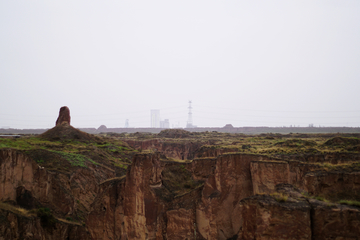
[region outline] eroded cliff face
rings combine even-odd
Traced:
[[[195,142],[189,141],[175,141],[170,142],[168,141],[164,141],[160,139],[144,140],[143,141],[139,140],[128,140],[124,139],[122,140],[128,144],[132,147],[139,150],[151,150],[155,152],[159,151],[168,158],[184,160],[190,159],[191,160],[198,156],[197,153],[201,147],[204,143]]]
[[[159,154],[140,154],[135,157],[132,165],[125,178],[106,183],[103,191],[93,205],[93,211],[89,216],[87,223],[89,230],[94,238],[113,239],[195,239],[227,239],[237,235],[242,225],[240,215],[239,203],[241,199],[253,195],[253,189],[250,168],[251,161],[265,158],[262,156],[234,154],[223,155],[216,159],[196,160],[184,167],[181,171],[191,171],[192,179],[202,181],[203,184],[180,195],[164,198],[167,189],[163,184],[163,171],[168,167],[173,167],[175,163],[163,162],[159,160]],[[104,229],[110,229],[110,237],[104,237]],[[118,200],[111,205],[111,199],[117,195]],[[99,217],[106,226],[96,224]]]
[[[270,195],[257,195],[242,200],[240,204],[240,211],[239,218],[243,218],[243,227],[238,239],[250,240],[251,239],[293,239],[310,240],[312,235],[310,214],[311,206],[304,200],[298,200],[294,198],[288,198],[287,201],[280,202]]]
[[[348,153],[342,153],[336,152],[338,153],[307,153],[303,154],[287,155],[278,155],[277,158],[284,160],[288,160],[304,162],[309,163],[323,163],[340,164],[350,162],[356,162],[360,161],[360,154]]]
[[[195,154],[197,158],[201,158],[216,157],[226,153],[234,153],[239,151],[238,148],[224,148],[213,146],[202,146]]]
[[[346,231],[339,229],[330,231],[326,236],[335,237],[355,236],[358,230],[352,230],[360,219],[358,215],[359,209],[333,204],[331,208],[325,203],[304,197],[301,193],[302,190],[294,191],[295,184],[306,188],[303,182],[309,172],[318,171],[319,166],[296,161],[275,161],[265,156],[241,154],[230,154],[222,155],[216,158],[197,159],[188,164],[183,165],[186,170],[190,171],[194,180],[203,181],[202,185],[182,195],[164,199],[161,194],[165,192],[163,172],[169,167],[177,164],[158,161],[159,156],[154,154],[150,157],[144,154],[137,156],[131,170],[124,179],[114,182],[109,189],[117,189],[118,199],[114,212],[119,214],[114,223],[111,219],[108,223],[115,230],[114,239],[261,239],[292,239],[309,239],[313,236],[320,236],[329,228],[328,223],[333,218],[350,219],[341,225]],[[357,173],[351,173],[353,178],[352,183],[356,186],[356,179]],[[281,184],[294,184],[280,188]],[[325,212],[325,217],[321,217],[320,211]],[[97,231],[101,232],[105,228],[99,227]],[[334,185],[333,191],[337,191],[338,186]],[[134,187],[139,190],[133,192]],[[327,181],[316,180],[323,183]],[[136,176],[137,180],[130,176]],[[103,199],[112,199],[108,197]]]
[[[199,225],[199,233],[206,239],[227,239],[232,237],[238,233],[241,226],[241,223],[237,217],[239,211],[238,206],[239,201],[244,198],[253,195],[253,187],[251,179],[250,162],[256,159],[262,159],[263,157],[253,155],[231,154],[227,154],[217,157],[214,169],[214,173],[209,176],[205,182],[202,192],[201,200],[198,205],[196,210],[197,214],[197,221]]]
[[[359,208],[325,203],[305,196],[301,193],[306,190],[312,194],[338,199],[345,195],[353,199],[359,199],[359,171],[324,171],[319,164],[288,160],[278,160],[262,155],[230,153],[211,158],[196,159],[181,163],[166,161],[160,157],[161,153],[136,154],[125,176],[116,176],[114,172],[100,166],[90,164],[87,168],[78,167],[70,174],[51,171],[38,165],[34,160],[15,150],[1,150],[0,155],[0,168],[1,174],[0,199],[30,209],[45,206],[50,208],[60,216],[72,216],[82,211],[85,219],[84,226],[57,222],[56,229],[51,233],[42,226],[39,218],[25,218],[7,211],[2,211],[0,237],[7,239],[68,239],[162,239],[307,239],[356,238],[359,234],[359,225],[360,219]],[[339,195],[333,196],[334,191]],[[66,234],[61,235],[60,230]]]
[[[308,173],[320,169],[320,166],[316,164],[308,163],[297,161],[290,161],[268,160],[263,160],[259,161],[252,161],[250,167],[251,171],[251,175],[254,188],[254,194],[269,194],[274,192],[276,184],[287,183],[291,184],[297,187],[305,190],[309,189],[305,185],[305,179]]]
[[[333,171],[328,172],[311,172],[307,173],[304,177],[304,189],[313,195],[320,196],[331,200],[338,201],[342,199],[350,199],[355,200],[360,199],[360,172]]]
[[[299,190],[293,188],[293,186],[288,184],[282,184],[277,186],[276,191],[270,195],[257,195],[246,198],[240,202],[241,216],[244,219],[243,226],[238,239],[335,239],[358,239],[360,232],[359,224],[360,216],[360,212],[358,208],[336,204],[331,204],[313,199],[306,198],[301,194]]]
[[[91,165],[87,168],[78,168],[71,174],[64,174],[57,172],[52,172],[41,166],[21,152],[14,150],[0,150],[0,169],[1,173],[0,178],[0,201],[13,201],[26,208],[32,208],[38,205],[46,206],[65,216],[73,214],[80,203],[87,211],[93,201],[98,191],[98,187],[100,182],[115,176],[114,172],[107,169],[99,167],[95,165]]]
[[[93,238],[89,235],[84,227],[69,223],[57,222],[52,226],[44,226],[44,224],[40,218],[32,217],[33,218],[22,217],[18,215],[4,210],[0,210],[0,239],[3,240],[17,239],[26,240],[53,240],[68,239],[75,240],[80,239],[89,240]]]
[[[19,151],[9,149],[0,151],[0,201],[12,203],[26,209],[37,209],[41,207],[46,207],[52,210],[53,214],[63,218],[70,217],[70,219],[78,217],[84,217],[92,204],[99,190],[99,183],[109,178],[114,177],[114,172],[91,164],[88,168],[76,168],[72,174],[67,174],[48,170],[37,163],[26,155]],[[12,231],[4,230],[0,235],[0,237],[5,237],[5,239],[65,239],[71,235],[70,239],[90,239],[90,235],[86,238],[78,238],[83,234],[72,233],[66,234],[73,231],[72,229],[82,229],[74,231],[86,232],[85,227],[81,226],[71,227],[75,224],[66,224],[58,222],[55,227],[50,233],[39,224],[39,218],[32,218],[30,219],[15,215],[10,212],[3,212],[4,217],[11,226]],[[11,236],[10,238],[6,238],[6,236]]]
[[[152,189],[161,187],[161,173],[164,165],[159,158],[159,154],[139,154],[134,157],[132,167],[127,173],[125,178],[113,180],[103,184],[100,194],[93,204],[92,211],[89,216],[86,223],[89,227],[89,231],[95,239],[156,239],[156,235],[159,229],[162,235],[161,229],[164,227],[160,220],[163,204]],[[99,219],[101,219],[101,225],[99,225]]]
[[[74,199],[66,192],[70,190],[69,179],[65,180],[63,175],[53,174],[36,164],[36,162],[19,152],[12,150],[4,150],[0,152],[0,169],[1,173],[0,196],[0,201],[8,201],[17,202],[18,199],[20,204],[24,204],[24,207],[34,207],[38,203],[48,206],[64,215],[73,213],[74,207]],[[61,186],[61,181],[64,184]]]
[[[313,239],[325,240],[326,239],[359,239],[360,233],[360,213],[359,208],[349,206],[339,205],[333,205],[312,199],[309,201],[311,206],[312,232]]]

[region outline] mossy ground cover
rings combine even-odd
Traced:
[[[339,203],[342,204],[353,206],[359,207],[360,209],[360,201],[350,200],[340,200]]]
[[[101,164],[126,169],[131,163],[131,157],[137,152],[121,141],[122,138],[143,140],[145,135],[147,139],[161,138],[162,135],[170,138],[162,138],[164,141],[179,144],[191,142],[201,144],[202,148],[217,149],[225,149],[225,152],[236,152],[254,154],[261,154],[271,156],[289,156],[301,154],[353,153],[358,153],[357,145],[359,141],[357,135],[311,134],[267,134],[253,135],[222,133],[216,132],[187,133],[177,131],[174,135],[170,130],[162,134],[140,133],[103,136],[94,137],[92,141],[80,141],[79,139],[47,140],[35,136],[29,137],[24,137],[12,139],[0,138],[0,148],[11,148],[25,151],[30,153],[42,150],[50,151],[53,156],[58,155],[54,159],[60,159],[67,160],[71,166],[75,166],[86,167],[86,163]],[[45,159],[38,157],[37,160],[41,164]],[[331,168],[328,165],[323,167]],[[356,165],[349,167],[358,167]]]
[[[347,172],[360,171],[360,162],[352,162],[337,164],[333,164],[326,162],[324,163],[319,163],[318,165],[322,167],[323,170],[328,171],[336,171]]]
[[[329,206],[334,206],[338,204],[347,205],[356,207],[360,208],[360,201],[358,200],[350,200],[345,198],[343,199],[338,200],[334,199],[329,199],[322,196],[317,196],[313,195],[313,196],[306,192],[302,192],[302,194],[305,198],[310,199],[314,199],[325,203]]]
[[[180,196],[189,192],[199,187],[203,183],[200,181],[195,181],[192,177],[192,175],[190,171],[186,169],[185,165],[180,163],[176,163],[165,167],[162,173],[162,179],[163,187],[156,191],[160,197],[168,201],[169,201],[175,197]]]
[[[36,161],[40,166],[45,167],[49,170],[65,172],[69,172],[74,167],[86,167],[90,164],[97,164],[113,168],[119,168],[126,169],[130,163],[132,156],[136,151],[132,149],[127,145],[120,141],[104,137],[93,138],[97,141],[80,141],[76,139],[48,140],[34,136],[29,137],[11,138],[0,138],[0,149],[15,149],[21,151]]]
[[[43,149],[48,148],[55,148],[63,144],[59,143],[61,142],[52,142],[45,140],[40,139],[36,137],[23,137],[19,138],[0,138],[0,149],[3,148],[8,148],[20,150],[28,150],[36,148],[38,149],[41,148]]]
[[[294,158],[298,160],[302,158],[303,161],[307,161],[308,157],[303,156],[335,154],[358,154],[360,151],[360,134],[342,134],[338,133],[324,134],[316,134],[318,133],[306,134],[293,133],[287,134],[270,133],[254,135],[214,132],[180,132],[175,129],[173,134],[171,129],[158,134],[144,133],[121,134],[116,138],[120,140],[129,140],[146,141],[150,139],[158,139],[163,142],[169,143],[186,144],[199,144],[198,152],[193,156],[198,157],[206,156],[205,152],[214,151],[221,153],[230,152],[265,155],[271,157],[290,160]],[[142,149],[143,152],[147,150]]]
[[[360,148],[355,137],[342,137],[343,141],[341,142],[350,142],[353,144],[347,144],[329,145],[324,143],[334,138],[333,135],[319,134],[297,134],[277,135],[273,136],[273,134],[249,135],[245,135],[227,134],[217,140],[215,144],[210,144],[206,147],[227,148],[237,149],[236,152],[263,154],[275,156],[281,154],[281,155],[304,154],[315,154],[338,153],[354,153],[359,152]],[[347,139],[351,139],[351,141],[347,141]]]
[[[223,153],[229,153],[233,152],[251,154],[258,154],[270,156],[276,158],[286,159],[290,160],[297,156],[305,155],[324,154],[342,153],[351,154],[358,154],[360,150],[360,144],[359,136],[355,134],[270,134],[250,135],[213,132],[194,132],[174,131],[169,130],[159,134],[144,133],[124,134],[109,134],[93,136],[88,139],[76,138],[68,138],[58,139],[53,137],[48,139],[38,136],[30,136],[10,139],[8,138],[0,138],[0,149],[7,148],[21,150],[33,158],[42,166],[50,168],[52,170],[59,170],[67,172],[73,167],[87,167],[88,164],[99,164],[113,169],[116,168],[126,171],[127,167],[131,164],[132,157],[137,151],[133,149],[120,140],[125,139],[143,140],[152,139],[159,139],[168,144],[172,143],[178,145],[189,143],[198,144],[199,148],[195,151],[224,149]],[[339,170],[360,170],[360,164],[348,162],[350,163],[333,165],[329,163],[320,163],[321,167],[326,171]],[[169,158],[165,160],[173,160]]]

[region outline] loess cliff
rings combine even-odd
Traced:
[[[114,240],[137,239],[222,239],[360,239],[360,157],[357,136],[337,135],[277,135],[270,134],[247,136],[242,134],[204,133],[189,133],[185,131],[168,131],[157,134],[104,134],[96,136],[83,133],[65,124],[61,124],[45,134],[37,136],[24,136],[18,139],[0,139],[0,239],[95,239]]]

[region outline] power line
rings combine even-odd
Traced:
[[[232,108],[218,107],[210,106],[198,105],[194,105],[199,108],[203,107],[208,108],[222,109],[238,111],[252,111],[269,112],[294,112],[303,113],[307,112],[322,113],[320,112],[327,113],[335,113],[352,112],[356,112],[360,113],[360,110],[344,111],[324,111],[320,110],[304,111],[285,110],[268,110],[250,109],[238,109]]]

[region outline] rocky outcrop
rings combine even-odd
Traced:
[[[178,140],[171,141],[164,141],[160,139],[143,140],[143,141],[138,140],[134,140],[122,139],[122,141],[126,142],[132,147],[139,150],[151,150],[155,152],[158,151],[168,158],[183,160],[192,160],[196,158],[203,158],[216,157],[228,153],[234,153],[239,152],[239,149],[235,147],[233,148],[224,148],[217,146],[203,146],[205,143],[194,141],[186,141],[186,142]]]
[[[306,174],[321,168],[320,165],[308,163],[306,163],[299,161],[288,161],[270,160],[265,161],[252,161],[250,166],[251,170],[251,175],[254,188],[254,194],[268,194],[272,193],[275,189],[276,185],[284,183],[288,183],[302,189],[307,189],[304,184]]]
[[[296,154],[286,155],[286,154],[275,156],[278,158],[282,160],[289,161],[298,161],[306,163],[324,163],[339,164],[357,161],[360,161],[360,154],[335,152],[336,153],[314,153]]]
[[[202,144],[197,142],[173,142],[163,141],[160,139],[154,139],[141,141],[137,140],[128,140],[124,139],[123,141],[127,143],[132,147],[141,151],[144,150],[150,150],[154,152],[158,151],[168,158],[178,159],[183,160],[190,160],[196,158],[196,153],[200,148]]]
[[[119,200],[119,194],[124,186],[124,181],[117,179],[112,181],[108,181],[102,184],[101,185],[98,193],[96,198],[92,204],[90,213],[87,218],[86,224],[93,239],[102,239],[106,240],[111,239],[119,239],[121,235],[121,231],[120,230],[121,224],[117,224],[123,216],[123,208],[117,203],[121,201],[121,197]]]
[[[312,226],[312,231],[313,239],[321,240],[334,239],[359,239],[360,233],[360,209],[358,208],[348,206],[331,204],[311,199],[310,198],[310,203],[312,208],[311,212]]]
[[[56,126],[39,135],[38,137],[46,140],[53,141],[74,141],[91,142],[95,142],[99,139],[93,135],[83,132],[73,127],[66,122],[63,122],[63,123]]]
[[[201,200],[196,210],[198,224],[200,233],[204,239],[227,239],[232,237],[238,233],[241,225],[237,217],[239,209],[237,203],[244,198],[253,195],[253,187],[251,179],[250,165],[251,161],[261,158],[262,156],[238,154],[228,154],[217,157],[215,167],[214,174],[210,175],[204,184]]]
[[[122,196],[123,202],[123,214],[123,226],[122,232],[126,233],[127,237],[131,239],[136,239],[155,238],[159,226],[157,224],[158,215],[162,208],[161,204],[158,200],[154,191],[152,191],[152,186],[157,187],[161,182],[161,174],[163,166],[159,159],[159,154],[155,154],[151,155],[135,155],[131,169],[126,176],[123,194]]]
[[[157,234],[163,234],[161,229],[165,227],[161,220],[163,210],[163,205],[152,189],[161,186],[161,174],[163,166],[159,159],[159,154],[139,154],[134,157],[132,165],[125,178],[108,182],[102,187],[102,191],[92,206],[93,209],[86,222],[89,227],[90,232],[94,239],[157,239]],[[101,219],[102,225],[98,224],[99,219]]]
[[[196,226],[194,223],[194,211],[190,209],[189,209],[179,208],[181,209],[174,210],[170,210],[166,212],[167,223],[166,232],[167,239],[181,240],[184,239],[193,239],[196,235]]]
[[[205,159],[194,159],[191,164],[191,168],[190,169],[193,175],[194,179],[206,181],[212,174],[213,176],[216,166],[216,162],[217,164],[216,158],[209,158]]]
[[[0,155],[0,199],[29,209],[49,206],[57,216],[83,216],[85,222],[85,228],[79,225],[57,222],[56,228],[66,233],[58,237],[57,229],[48,234],[37,218],[27,218],[5,211],[0,219],[7,219],[11,226],[4,223],[0,232],[0,237],[20,238],[57,239],[121,239],[222,239],[320,239],[353,238],[358,234],[360,216],[358,208],[325,203],[304,196],[300,193],[306,189],[312,194],[332,197],[331,192],[344,194],[350,192],[353,199],[358,197],[360,181],[359,172],[330,172],[320,171],[318,164],[310,164],[299,161],[279,161],[266,156],[249,154],[230,153],[211,158],[196,159],[182,163],[161,159],[160,152],[136,154],[125,176],[116,176],[114,172],[99,165],[89,164],[85,167],[78,167],[67,173],[52,171],[41,166],[28,156],[16,150],[1,150]],[[90,233],[85,237],[86,229]],[[295,190],[299,185],[302,190]]]
[[[284,201],[275,199],[276,197],[268,195],[257,195],[242,200],[240,203],[240,217],[243,221],[243,226],[238,238],[239,239],[247,240],[258,239],[295,239],[310,240],[312,235],[310,212],[310,207],[306,200],[299,200],[292,198],[288,198]]]
[[[23,217],[8,211],[0,210],[0,239],[15,239],[30,240],[34,239],[41,240],[86,240],[91,239],[90,235],[86,231],[85,227],[74,224],[57,221],[53,225],[49,226],[45,226],[41,219],[37,217]]]
[[[100,168],[95,165],[89,164],[88,168],[78,168],[70,175],[54,171],[49,171],[24,154],[15,150],[0,150],[0,201],[14,202],[21,206],[29,209],[40,206],[44,206],[49,207],[62,216],[74,214],[77,209],[88,210],[98,191],[98,184],[108,178],[114,177],[115,173],[105,168]]]
[[[304,180],[304,189],[313,195],[317,196],[321,196],[325,198],[330,200],[337,201],[344,199],[349,199],[356,200],[360,199],[360,172],[330,171],[332,172],[322,171],[316,172],[310,172],[305,175]]]
[[[252,161],[251,164],[251,175],[254,188],[254,194],[264,193],[268,194],[272,193],[275,189],[275,185],[282,183],[290,183],[289,174],[289,166],[288,162],[282,161]]]
[[[202,160],[197,160],[185,167],[182,171],[192,170],[193,179],[205,181],[204,185],[179,195],[168,198],[164,197],[169,185],[165,183],[163,172],[168,168],[173,168],[174,163],[161,162],[158,154],[140,154],[135,156],[133,163],[125,178],[105,183],[97,198],[92,206],[92,210],[86,223],[89,227],[89,231],[94,238],[111,239],[117,238],[124,239],[193,239],[196,235],[196,239],[227,239],[236,235],[239,231],[241,225],[237,217],[239,210],[238,202],[243,198],[253,195],[253,189],[250,174],[250,162],[260,156],[233,154],[224,155],[214,160],[203,161],[209,167],[202,167]],[[101,224],[97,224],[100,218]],[[113,202],[114,197],[118,200]],[[104,229],[107,233],[105,238]]]
[[[95,200],[86,223],[93,238],[99,239],[261,239],[265,237],[269,239],[310,239],[315,233],[314,224],[319,224],[319,237],[327,229],[328,222],[336,211],[342,211],[346,214],[357,212],[356,208],[346,207],[338,205],[332,208],[326,207],[316,200],[306,198],[291,185],[278,185],[278,183],[302,180],[306,172],[313,166],[298,162],[274,161],[264,156],[240,154],[225,154],[216,158],[196,159],[189,164],[184,164],[159,161],[159,154],[140,154],[135,157],[132,165],[125,178],[117,178],[103,183]],[[180,195],[168,195],[168,184],[165,180],[167,169],[177,166],[184,166],[182,171],[190,171],[194,180],[203,181],[203,185]],[[360,218],[355,214],[350,222],[342,226],[352,234],[336,231],[342,236],[352,236],[355,231],[351,230]],[[324,219],[318,211],[326,211],[329,220]],[[264,181],[267,177],[269,184]],[[257,192],[262,194],[253,196]]]
[[[0,201],[6,201],[15,202],[24,198],[34,202],[38,202],[43,205],[50,207],[63,215],[72,214],[74,210],[74,200],[68,192],[69,188],[69,181],[64,181],[64,185],[62,187],[60,183],[64,180],[64,176],[50,173],[36,164],[36,162],[24,155],[13,150],[4,150],[0,152],[0,169],[1,173],[0,196]],[[25,201],[19,201],[20,204]]]
[[[68,107],[66,106],[62,106],[64,107],[61,107],[59,111],[59,115],[56,121],[56,126],[59,125],[63,124],[61,123],[66,123],[70,125],[70,111]]]
[[[202,146],[196,153],[195,155],[197,158],[201,158],[216,157],[226,153],[234,153],[239,152],[239,149],[237,148],[224,148],[213,146]]]
[[[358,239],[360,232],[359,224],[360,220],[360,209],[353,207],[319,201],[314,199],[304,197],[299,190],[295,189],[289,184],[276,185],[276,191],[270,195],[257,195],[243,199],[240,203],[241,214],[239,216],[243,222],[243,226],[237,239],[325,239]]]

